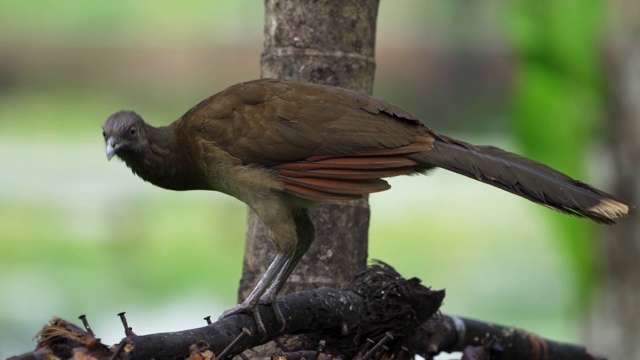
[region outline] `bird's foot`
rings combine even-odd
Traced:
[[[233,315],[243,314],[247,314],[252,316],[256,324],[258,330],[264,337],[267,333],[266,328],[257,307],[258,304],[248,304],[242,303],[233,308],[227,310],[223,312],[219,319],[220,320]]]
[[[260,299],[259,304],[271,306],[274,312],[276,319],[281,326],[279,330],[279,332],[283,333],[286,327],[286,320],[280,307],[277,301],[271,300],[267,302]]]
[[[242,303],[233,308],[224,311],[219,318],[220,320],[229,316],[240,314],[247,314],[253,317],[258,330],[263,336],[266,335],[267,331],[259,311],[258,310],[258,305],[264,305],[271,306],[274,312],[276,319],[281,326],[279,330],[281,332],[285,331],[286,321],[281,309],[277,302],[269,298],[265,299],[261,298],[256,304],[248,304]]]
[[[262,295],[257,303],[264,305],[270,305],[272,308],[276,317],[276,319],[281,326],[279,330],[280,332],[284,332],[286,325],[286,320],[280,307],[277,301],[277,293],[269,291]]]
[[[242,303],[230,309],[225,310],[219,318],[219,320],[221,320],[227,317],[244,313],[244,314],[248,314],[253,312],[252,309],[255,308],[256,304],[248,304]]]

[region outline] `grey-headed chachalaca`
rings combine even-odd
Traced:
[[[132,111],[121,111],[110,116],[104,125],[107,158],[118,156],[143,180],[170,190],[216,190],[235,197],[250,206],[265,223],[277,251],[275,259],[247,299],[232,312],[253,310],[257,303],[272,303],[288,276],[314,239],[314,230],[306,210],[315,203],[356,199],[366,194],[387,190],[390,186],[382,178],[424,172],[435,167],[440,167],[492,185],[561,212],[591,219],[600,223],[613,223],[615,219],[627,215],[632,205],[539,163],[491,146],[475,146],[438,134],[424,125],[412,114],[389,103],[358,92],[334,87],[268,79],[237,84],[204,100],[168,126],[153,127]]]

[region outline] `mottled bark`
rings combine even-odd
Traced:
[[[376,20],[378,0],[318,1],[299,0],[293,1],[266,0],[265,47],[262,57],[262,77],[277,78],[333,85],[371,93],[375,66],[374,53]],[[342,204],[324,204],[316,206],[310,211],[316,230],[315,241],[293,273],[284,288],[282,294],[313,287],[341,287],[350,282],[356,274],[364,270],[367,256],[367,234],[369,222],[369,207],[366,199]],[[250,210],[242,280],[239,292],[239,300],[244,299],[264,272],[275,254],[266,229],[260,220]]]
[[[640,51],[638,40],[640,32],[640,3],[635,0],[619,0],[611,3],[613,8],[612,29],[607,58],[609,86],[609,121],[607,128],[610,132],[610,152],[612,157],[613,193],[637,205],[640,204],[640,103]],[[637,308],[640,302],[640,223],[636,213],[605,231],[606,241],[602,243],[603,249],[601,253],[606,262],[603,289],[592,314],[590,327],[588,331],[588,341],[592,348],[608,355],[613,359],[640,359],[640,313]]]
[[[325,84],[352,89],[372,94],[375,66],[375,41],[378,0],[313,1],[309,0],[265,0],[265,43],[261,61],[263,78],[276,78]],[[370,211],[367,199],[347,203],[318,205],[311,209],[310,214],[316,230],[315,240],[290,277],[281,294],[317,287],[330,287],[339,288],[347,284],[366,267]],[[239,302],[245,298],[260,278],[275,255],[267,230],[259,218],[249,209],[248,227],[241,284],[239,290]],[[266,356],[273,353],[273,347],[266,347],[258,352]]]

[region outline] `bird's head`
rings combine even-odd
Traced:
[[[133,154],[141,151],[147,143],[144,132],[145,131],[143,119],[133,111],[120,111],[112,115],[108,118],[103,126],[103,134],[106,144],[106,155],[109,161],[115,154],[121,158],[126,157],[126,154]]]

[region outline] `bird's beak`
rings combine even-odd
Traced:
[[[108,160],[112,160],[110,159],[115,155],[118,148],[119,148],[119,144],[117,144],[115,138],[111,137],[107,140],[106,151],[106,155]]]

